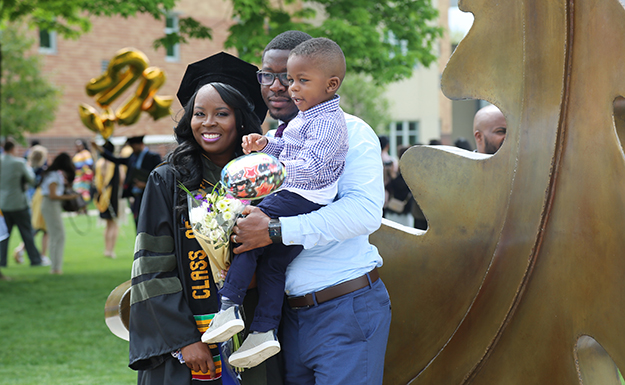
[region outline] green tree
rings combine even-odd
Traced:
[[[347,59],[348,72],[369,74],[375,83],[384,84],[410,77],[414,67],[418,62],[428,67],[436,58],[432,51],[433,44],[441,34],[441,30],[434,21],[438,13],[432,6],[430,0],[396,0],[392,1],[364,0],[319,0],[315,2],[297,2],[293,0],[232,0],[234,5],[234,16],[238,22],[229,29],[231,33],[225,44],[227,48],[235,47],[244,60],[258,62],[264,47],[274,36],[287,30],[296,29],[307,32],[314,36],[325,36],[335,41],[342,47]]]
[[[91,26],[89,18],[93,16],[115,16],[130,17],[139,13],[152,15],[156,20],[162,20],[168,12],[173,10],[178,0],[40,0],[0,0],[0,29],[4,28],[4,23],[25,18],[30,24],[42,29],[55,31],[64,37],[75,38],[90,30]],[[211,30],[190,17],[179,19],[179,32],[170,34],[154,42],[156,46],[166,44],[185,43],[188,38],[211,38]]]
[[[352,73],[348,73],[345,78],[338,92],[341,97],[341,108],[346,112],[359,117],[368,123],[376,132],[381,133],[386,132],[388,124],[392,121],[389,111],[390,103],[385,96],[385,86],[377,84],[371,81],[370,76]]]
[[[0,44],[3,68],[1,85],[2,89],[1,109],[2,135],[12,137],[23,143],[23,132],[40,132],[47,128],[54,119],[56,109],[60,101],[60,91],[46,78],[42,74],[42,66],[39,56],[27,54],[34,41],[27,38],[24,29],[15,24],[10,24],[5,30],[0,32]]]
[[[318,0],[314,2],[306,2],[295,0],[231,0],[233,5],[233,16],[237,22],[230,28],[230,34],[225,44],[226,48],[236,48],[241,58],[253,62],[259,62],[263,48],[275,35],[290,29],[298,29],[309,33],[314,36],[323,36],[333,39],[341,46],[347,58],[348,73],[369,74],[373,82],[380,85],[410,77],[414,66],[419,63],[429,66],[436,58],[432,51],[433,44],[441,34],[441,30],[434,21],[438,12],[431,6],[431,0]],[[149,14],[161,21],[169,11],[174,10],[178,0],[0,0],[0,31],[4,30],[8,22],[25,19],[29,24],[45,30],[54,30],[62,36],[74,38],[91,28],[90,17],[119,15],[127,18],[138,13]],[[166,46],[177,43],[184,44],[188,38],[211,38],[211,29],[190,18],[179,18],[179,32],[166,35],[153,42],[155,47]],[[2,73],[2,63],[0,57],[0,76]]]
[[[152,15],[156,19],[163,19],[169,10],[173,10],[178,0],[0,0],[0,32],[2,36],[0,48],[0,88],[0,102],[1,108],[0,135],[9,135],[22,140],[24,132],[38,132],[54,118],[54,110],[56,106],[52,100],[57,92],[47,84],[37,82],[42,81],[40,67],[35,56],[19,58],[25,51],[24,46],[13,32],[15,23],[24,21],[30,25],[43,30],[55,31],[64,37],[76,38],[91,28],[90,17],[119,15],[126,18],[140,13]],[[202,25],[192,18],[180,18],[179,23],[179,32],[166,35],[153,43],[155,47],[172,45],[178,43],[185,43],[188,38],[211,38],[211,29]]]

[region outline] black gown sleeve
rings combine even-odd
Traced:
[[[200,341],[201,335],[197,328],[193,314],[184,296],[179,274],[180,268],[174,245],[174,234],[177,225],[174,221],[174,187],[175,179],[169,165],[163,165],[150,175],[144,195],[138,224],[132,275],[131,301],[129,330],[130,334],[130,368],[137,370],[147,370],[157,367],[165,361],[172,359],[171,352],[193,343]]]
[[[107,159],[107,160],[119,165],[128,165],[130,157],[120,158],[116,157],[109,151],[105,149],[102,150],[104,151],[100,152],[100,154],[103,158]]]

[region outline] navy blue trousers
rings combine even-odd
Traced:
[[[30,209],[26,207],[26,209],[14,211],[4,211],[3,213],[10,236],[13,226],[17,226],[23,241],[32,266],[40,266],[42,261],[40,253],[35,244],[34,237],[34,233],[31,222],[31,216]],[[0,242],[0,267],[6,267],[7,265],[9,238],[6,239]]]
[[[254,314],[254,319],[250,326],[250,331],[265,332],[272,329],[277,329],[280,322],[282,307],[284,299],[285,277],[286,268],[289,264],[303,249],[301,245],[286,246],[281,243],[275,243],[265,247],[252,250],[235,256],[228,271],[224,285],[219,292],[221,296],[225,296],[237,304],[242,304],[248,287],[255,271],[259,297],[259,301]],[[314,203],[295,193],[286,190],[282,190],[265,198],[258,206],[271,219],[308,213],[320,209],[322,205]]]
[[[369,286],[309,308],[292,309],[285,303],[280,338],[283,354],[286,385],[382,385],[383,379],[384,361],[391,320],[391,305],[388,293],[381,278]]]

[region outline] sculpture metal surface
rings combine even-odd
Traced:
[[[450,98],[485,99],[498,106],[507,117],[508,133],[502,148],[493,156],[481,157],[443,147],[416,146],[407,151],[399,162],[405,179],[429,222],[426,233],[386,222],[371,238],[386,261],[380,272],[392,298],[393,316],[385,364],[385,384],[619,384],[615,365],[625,370],[625,182],[625,161],[622,144],[625,137],[625,118],[613,115],[615,100],[625,95],[625,10],[618,0],[460,0],[460,9],[474,13],[474,24],[449,61],[442,79],[443,92]]]

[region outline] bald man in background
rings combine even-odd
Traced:
[[[495,154],[504,142],[507,130],[507,125],[505,117],[498,107],[493,105],[489,105],[480,109],[476,114],[474,118],[473,128],[473,132],[476,144],[476,150],[478,153],[491,154]]]

